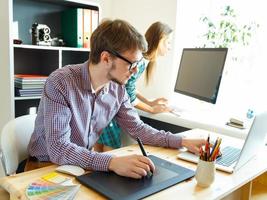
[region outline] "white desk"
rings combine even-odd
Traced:
[[[261,154],[250,161],[234,174],[229,174],[216,170],[216,177],[214,182],[209,188],[202,188],[196,185],[196,181],[194,178],[173,186],[148,197],[145,199],[172,199],[201,200],[217,200],[225,198],[248,200],[251,195],[251,188],[253,179],[265,172],[267,169],[267,157],[265,156],[267,152],[267,148],[265,147]],[[25,199],[25,189],[30,183],[44,175],[49,173],[55,170],[56,166],[51,166],[19,174],[13,176],[5,177],[0,179],[0,186],[8,192],[10,193],[12,200]],[[145,146],[146,151],[149,153],[191,169],[195,170],[197,165],[177,159],[178,150],[158,147]],[[81,185],[81,188],[76,196],[76,200],[91,199],[106,199],[105,197],[91,189]],[[111,153],[122,156],[132,154],[140,154],[140,150],[137,144],[130,146],[111,151]],[[238,197],[232,197],[236,190],[240,194]],[[191,132],[201,133],[201,130],[192,130]]]
[[[145,117],[156,120],[168,123],[187,128],[191,129],[198,128],[207,130],[238,138],[245,139],[245,136],[246,137],[252,122],[252,120],[248,120],[245,129],[240,129],[232,127],[226,125],[226,123],[232,116],[226,113],[224,113],[214,109],[215,110],[210,110],[188,111],[183,111],[179,117],[171,113],[169,113],[151,114],[140,110],[138,110],[139,115]]]

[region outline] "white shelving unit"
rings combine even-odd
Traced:
[[[90,50],[86,48],[81,48],[65,47],[49,46],[43,46],[23,44],[14,44],[13,47],[16,48],[33,49],[51,50],[66,51],[74,51],[89,52]]]
[[[30,97],[14,97],[15,102],[16,101],[21,100],[36,99],[40,99],[42,97],[40,96],[32,96]]]
[[[55,1],[51,0],[12,0],[10,1],[0,1],[0,23],[2,27],[0,41],[1,46],[0,55],[0,66],[1,70],[0,77],[1,81],[5,83],[0,85],[1,97],[1,102],[0,107],[1,113],[8,113],[8,115],[4,115],[0,114],[0,131],[6,122],[14,118],[28,113],[28,109],[31,107],[38,107],[40,96],[26,97],[18,97],[14,95],[14,74],[33,74],[48,75],[57,69],[63,67],[68,64],[72,64],[84,62],[88,59],[90,51],[89,49],[81,48],[49,46],[31,45],[31,35],[29,31],[33,23],[47,24],[51,30],[51,37],[60,37],[62,35],[61,28],[61,12],[70,8],[83,8],[97,10],[100,12],[100,7],[95,1],[63,0],[59,0]],[[18,26],[19,38],[24,42],[21,44],[13,44],[13,40],[12,36],[13,32],[13,21],[17,21]]]

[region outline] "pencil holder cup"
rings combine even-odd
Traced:
[[[198,185],[202,187],[208,187],[214,182],[215,176],[215,162],[213,161],[206,161],[199,159],[199,161],[198,163],[195,177]]]

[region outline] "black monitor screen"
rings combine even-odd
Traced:
[[[227,53],[227,48],[185,48],[183,50],[176,82],[175,87],[175,91],[185,95],[193,97],[201,100],[215,104],[216,102],[222,75]]]

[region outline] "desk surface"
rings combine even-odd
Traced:
[[[215,132],[234,137],[238,138],[245,139],[252,123],[252,120],[247,119],[245,124],[246,128],[244,129],[240,129],[232,127],[226,125],[226,123],[232,116],[229,114],[216,109],[212,110],[213,109],[204,110],[186,111],[186,110],[181,113],[180,116],[176,116],[175,114],[169,113],[152,114],[139,110],[138,111],[139,115],[152,119],[180,126],[191,129],[197,128]]]
[[[151,196],[147,197],[147,199],[173,199],[174,196],[178,196],[182,199],[192,200],[201,199],[221,199],[244,185],[266,171],[267,167],[267,157],[263,156],[260,160],[258,155],[237,172],[233,174],[228,174],[217,170],[215,181],[209,188],[202,188],[196,185],[196,181],[194,178],[171,187]],[[25,192],[27,185],[44,175],[55,170],[56,165],[51,166],[23,173],[14,176],[6,177],[0,179],[0,185],[11,194],[12,199],[26,199]],[[178,150],[158,147],[146,146],[145,147],[148,153],[154,155],[189,168],[195,170],[197,165],[180,160],[176,158]],[[75,199],[79,200],[88,199],[105,199],[105,197],[90,189],[82,185]],[[118,155],[141,154],[139,147],[135,144],[130,146],[111,151],[112,154]],[[265,148],[262,153],[263,155],[267,153],[267,149]]]

